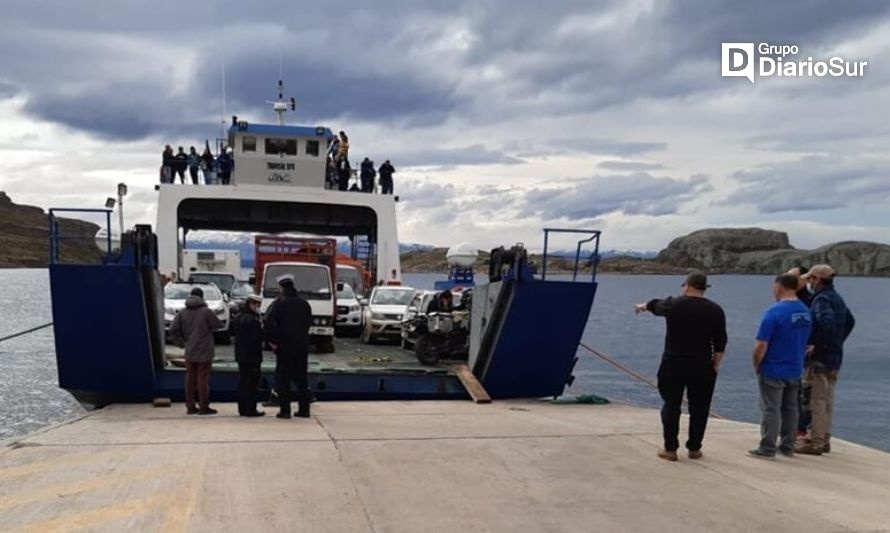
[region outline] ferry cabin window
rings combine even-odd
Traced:
[[[282,155],[280,154],[295,156],[297,155],[297,143],[296,139],[288,139],[266,138],[265,141],[265,153],[268,155]]]
[[[256,152],[256,137],[252,136],[243,136],[242,139],[242,152]]]
[[[307,140],[305,148],[305,154],[307,155],[316,157],[319,156],[319,141],[315,140]]]

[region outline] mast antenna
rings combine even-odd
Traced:
[[[277,101],[266,101],[278,115],[278,125],[284,125],[284,115],[288,110],[295,111],[296,105],[295,98],[291,97],[286,101],[284,98],[284,87],[283,80],[279,78],[277,88],[277,94],[278,98]],[[281,66],[278,70],[281,71]]]

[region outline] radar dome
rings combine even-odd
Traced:
[[[472,266],[477,258],[478,253],[476,249],[468,243],[460,243],[448,249],[446,256],[447,261],[450,266],[464,267],[464,268]]]

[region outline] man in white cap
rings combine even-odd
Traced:
[[[819,455],[830,452],[830,438],[833,413],[834,391],[843,359],[843,344],[855,326],[855,319],[842,298],[835,290],[833,283],[835,272],[830,266],[823,264],[812,266],[803,276],[814,295],[810,306],[813,322],[813,326],[807,348],[807,361],[803,380],[810,385],[810,399],[811,425],[807,436],[796,443],[795,452],[810,455]]]
[[[284,419],[291,418],[291,382],[296,382],[299,406],[296,416],[309,418],[310,414],[310,399],[308,381],[309,330],[311,325],[311,307],[297,292],[294,286],[294,277],[288,273],[276,279],[281,289],[281,294],[270,306],[266,313],[264,323],[266,340],[270,343],[276,354],[276,370],[275,389],[278,395],[280,410],[276,417]]]

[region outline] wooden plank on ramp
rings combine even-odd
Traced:
[[[475,403],[491,403],[491,398],[480,382],[478,381],[476,377],[470,370],[467,365],[460,364],[454,367],[455,372],[465,389],[468,393]]]

